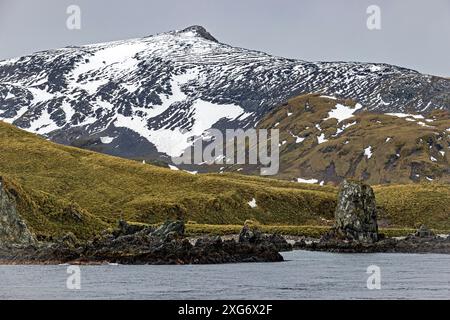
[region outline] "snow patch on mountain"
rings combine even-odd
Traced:
[[[255,208],[257,207],[256,200],[254,197],[251,201],[247,202],[248,204],[251,208]]]
[[[104,137],[100,137],[101,142],[104,144],[109,144],[116,138],[112,137],[106,136]]]
[[[369,146],[368,147],[364,149],[364,156],[368,157],[366,158],[369,159],[373,156],[371,155],[373,155],[372,148],[373,147]]]
[[[320,182],[316,179],[309,179],[297,178],[297,182],[302,183],[310,184],[314,184]]]
[[[42,102],[48,101],[54,98],[54,95],[44,90],[37,88],[33,87],[30,87],[29,86],[28,91],[30,91],[33,97],[32,103],[36,104]]]
[[[353,107],[343,105],[338,103],[328,114],[328,117],[323,120],[326,120],[332,118],[338,119],[338,123],[350,118],[353,117],[354,113],[358,110],[362,108],[362,105],[358,103]]]
[[[188,130],[183,130],[179,128],[170,129],[166,128],[155,130],[147,128],[147,122],[145,118],[135,116],[128,117],[118,114],[117,119],[113,124],[117,127],[121,127],[128,128],[145,138],[150,142],[154,144],[159,151],[173,157],[180,156],[186,148],[192,144],[190,137],[200,136],[203,133],[219,120],[224,118],[233,120],[245,112],[241,107],[234,105],[219,105],[205,101],[197,100],[193,103],[192,116],[193,126]]]
[[[321,135],[317,137],[317,140],[318,144],[321,144],[328,141],[325,137],[325,135],[323,132]]]
[[[424,119],[424,117],[425,116],[416,114],[398,113],[386,113],[386,115],[393,116],[401,118],[407,118],[420,119]]]
[[[296,135],[291,132],[290,131],[291,136],[295,138],[295,140],[296,138],[295,143],[297,143],[297,144],[302,142],[307,138],[301,137]]]

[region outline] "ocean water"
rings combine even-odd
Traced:
[[[67,289],[68,266],[0,266],[0,299],[269,299],[428,299],[450,299],[450,255],[426,254],[345,254],[299,251],[283,253],[286,262],[274,263],[254,263],[211,265],[147,266],[105,265],[97,266],[80,266],[80,289]],[[375,275],[366,273],[369,266],[379,267],[380,289],[367,289],[368,278]]]

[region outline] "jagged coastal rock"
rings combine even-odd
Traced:
[[[395,238],[386,238],[378,233],[378,228],[375,198],[374,192],[370,186],[361,182],[351,181],[344,181],[341,186],[338,196],[338,201],[335,213],[335,226],[319,240],[307,242],[303,240],[299,241],[294,244],[294,249],[299,249],[317,251],[360,253],[369,252],[436,253],[450,253],[450,236],[442,237],[436,236],[433,232],[423,225],[413,234],[401,239]]]
[[[239,243],[258,244],[269,245],[273,245],[280,252],[284,251],[288,251],[292,250],[292,245],[288,243],[284,237],[278,234],[263,234],[257,226],[252,226],[246,222],[241,230],[239,234]]]
[[[324,240],[309,242],[301,241],[294,243],[294,249],[308,250],[313,251],[321,251],[345,253],[374,253],[378,252],[391,253],[433,253],[450,254],[450,236],[435,236],[423,237],[412,234],[402,238],[386,238],[374,243],[367,243],[356,241],[339,241],[335,240],[323,241]]]
[[[203,237],[196,240],[194,244],[184,235],[184,221],[168,221],[158,228],[150,227],[134,227],[121,220],[119,228],[111,233],[104,233],[93,240],[84,243],[77,240],[73,234],[69,234],[52,243],[42,243],[35,245],[16,247],[11,251],[0,248],[0,260],[5,263],[100,263],[141,264],[202,264],[248,262],[270,262],[283,261],[283,257],[279,253],[277,249],[280,243],[277,237],[277,245],[270,242],[271,237],[261,237],[255,242],[228,240],[223,240],[219,237]],[[286,247],[288,242],[284,241]]]
[[[335,214],[335,226],[318,241],[307,242],[303,240],[299,241],[294,244],[294,249],[300,249],[316,251],[342,252],[355,253],[384,252],[411,253],[450,253],[450,236],[442,237],[436,236],[433,232],[423,225],[413,234],[401,239],[395,238],[386,238],[378,233],[378,229],[375,198],[373,190],[370,186],[360,182],[350,181],[343,181],[338,197],[338,202]]]
[[[420,238],[435,237],[435,235],[433,231],[432,231],[424,225],[421,225],[419,229],[418,229],[414,235],[415,236]]]
[[[280,234],[263,234],[256,223],[246,222],[236,239],[224,239],[218,236],[205,236],[197,238],[186,237],[184,221],[179,220],[167,221],[159,227],[131,224],[121,220],[115,230],[106,230],[91,240],[81,242],[72,232],[50,242],[37,241],[32,232],[28,228],[18,212],[14,195],[10,194],[4,186],[4,182],[0,178],[0,264],[45,264],[68,263],[88,264],[97,263],[142,264],[207,264],[249,262],[267,262],[284,261],[279,252],[297,249],[320,251],[361,253],[371,252],[434,253],[450,253],[450,237],[437,236],[423,224],[416,232],[404,238],[385,238],[378,233],[375,197],[371,187],[359,182],[347,181],[343,183],[339,192],[335,226],[319,240],[301,240],[292,245]]]
[[[337,234],[348,240],[355,240],[363,242],[372,243],[378,241],[378,231],[375,195],[372,188],[368,185],[361,182],[351,181],[345,180],[342,184],[338,196],[338,201],[335,213],[335,230]]]

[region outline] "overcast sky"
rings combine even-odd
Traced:
[[[238,0],[128,0],[124,1],[104,0],[0,0],[0,60],[47,49],[145,36],[198,24],[203,26],[221,42],[241,47],[263,51],[279,56],[314,61],[353,61],[384,62],[411,68],[426,73],[450,77],[450,0]],[[73,3],[81,8],[81,30],[69,30],[66,26],[66,8]],[[366,25],[368,5],[377,4],[381,10],[381,30],[369,30]]]

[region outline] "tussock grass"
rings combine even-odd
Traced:
[[[264,223],[276,223],[280,222],[301,224],[310,223],[320,223],[322,217],[332,218],[335,202],[335,188],[325,188],[263,178],[229,174],[192,175],[188,173],[176,171],[79,149],[55,144],[5,123],[0,123],[0,174],[21,188],[22,192],[17,194],[27,203],[32,203],[33,209],[28,210],[24,215],[33,231],[44,236],[49,236],[55,233],[56,227],[49,223],[42,223],[40,215],[47,217],[50,202],[54,202],[56,211],[70,205],[80,210],[87,217],[94,217],[98,220],[85,219],[86,233],[73,232],[80,236],[90,236],[89,230],[95,230],[104,225],[115,225],[120,218],[143,223],[157,223],[169,218],[182,218],[208,224],[242,224],[245,220],[254,218]],[[251,208],[247,203],[253,198],[257,200],[257,208]],[[69,222],[66,227],[76,229],[79,225]]]
[[[1,177],[5,189],[7,193],[16,199],[16,206],[21,217],[37,236],[39,240],[47,240],[64,235],[68,232],[71,232],[81,239],[91,238],[108,227],[108,225],[82,208],[77,204],[41,191],[25,190],[15,182],[5,177]]]
[[[348,119],[338,124],[335,118],[327,119],[329,111],[333,109],[337,103],[353,106],[356,102],[349,100],[335,100],[322,97],[317,94],[306,94],[291,99],[285,104],[275,109],[258,123],[259,128],[273,128],[278,123],[276,128],[280,130],[280,141],[287,142],[280,147],[280,171],[278,177],[289,180],[297,178],[315,178],[335,183],[345,177],[365,180],[368,184],[405,184],[418,181],[427,183],[429,178],[441,183],[450,183],[449,169],[450,165],[450,137],[447,130],[450,126],[450,113],[445,110],[436,110],[426,116],[427,120],[408,121],[404,118],[365,111],[356,113],[354,117]],[[372,154],[370,159],[364,156],[364,149],[371,146]],[[326,141],[318,145],[317,137],[323,133]],[[336,128],[352,124],[342,132],[338,133]],[[302,143],[296,143],[296,136],[306,138]],[[315,125],[320,123],[320,131]]]
[[[202,229],[204,225],[234,225],[234,230],[248,219],[258,221],[265,228],[270,225],[273,231],[290,229],[293,233],[307,230],[308,226],[325,226],[333,219],[337,190],[334,186],[319,186],[230,173],[198,175],[191,174],[66,146],[55,144],[33,134],[28,133],[6,123],[0,122],[0,174],[7,183],[9,192],[16,197],[21,214],[32,231],[42,237],[50,237],[70,231],[82,238],[88,238],[102,229],[115,226],[119,219],[148,224],[160,223],[168,218],[178,218],[198,222],[190,225],[193,231]],[[433,228],[450,229],[449,209],[450,185],[428,185],[380,186],[375,189],[382,216],[390,226],[413,228],[419,219]],[[257,208],[251,208],[247,203],[256,198]],[[300,230],[293,227],[301,225]],[[217,231],[223,227],[215,227]]]
[[[406,185],[375,186],[374,189],[379,207],[379,215],[381,219],[385,219],[390,226],[417,228],[422,224],[424,224],[431,228],[440,229],[450,229],[450,185],[430,184],[410,184]]]

